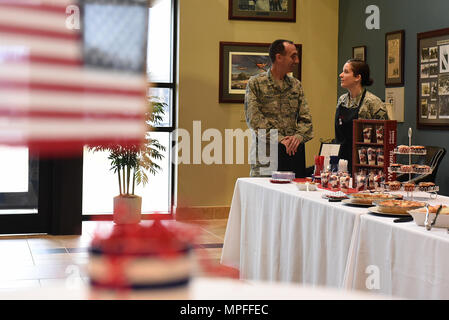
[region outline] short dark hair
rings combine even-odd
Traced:
[[[293,42],[289,40],[279,39],[277,40],[276,40],[270,45],[269,50],[269,55],[272,63],[274,63],[276,59],[276,54],[283,54],[285,53],[285,49],[284,42],[286,42],[290,44],[293,44]]]
[[[354,76],[356,76],[360,75],[361,77],[361,85],[364,86],[370,86],[372,85],[374,81],[370,78],[370,70],[369,65],[365,62],[361,60],[355,59],[350,59],[345,63],[349,63],[351,66]]]

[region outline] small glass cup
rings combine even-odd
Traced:
[[[382,148],[378,148],[376,151],[377,159],[377,165],[379,166],[383,166],[384,164],[384,152]]]
[[[383,126],[376,126],[376,137],[377,143],[379,143],[380,144],[384,142],[384,130]]]
[[[367,164],[367,149],[362,147],[358,150],[359,154],[359,160],[360,164]]]
[[[321,185],[323,188],[327,188],[328,186],[329,179],[330,173],[329,171],[323,171],[321,174]]]
[[[366,186],[366,175],[362,174],[360,174],[356,176],[356,190],[359,191],[365,190]]]
[[[329,184],[332,189],[338,189],[339,187],[339,177],[337,173],[332,173],[329,178]]]
[[[371,165],[376,165],[376,150],[373,148],[369,147],[367,150],[368,164]]]
[[[370,173],[367,180],[368,180],[367,187],[368,190],[372,190],[375,189],[375,174],[372,172],[370,172]]]
[[[350,186],[349,187],[350,182],[350,178],[349,174],[344,174],[340,176],[340,187],[343,192],[347,191],[348,190]]]
[[[370,126],[366,126],[366,128],[365,126],[363,130],[363,134],[364,142],[367,143],[371,143],[372,129],[374,129]]]

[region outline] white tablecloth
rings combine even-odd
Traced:
[[[389,298],[365,292],[357,291],[347,291],[330,288],[302,286],[296,284],[278,283],[271,283],[259,281],[253,282],[222,278],[218,278],[194,277],[188,287],[188,292],[186,297],[181,300],[250,300],[254,301],[259,300],[368,300],[387,299]],[[0,300],[87,300],[92,298],[89,285],[82,282],[75,286],[68,287],[62,284],[54,285],[46,287],[33,289],[13,289],[0,291]],[[164,295],[164,300],[179,300],[179,298],[172,298],[168,295]],[[126,295],[122,296],[118,295],[118,299],[126,299]]]
[[[374,292],[412,299],[449,299],[449,236],[447,229],[437,228],[427,231],[423,226],[417,226],[415,222],[403,223],[394,223],[392,218],[379,217],[371,215],[362,215],[360,223],[357,245],[355,249],[354,267],[352,275],[352,288],[363,290],[370,288]]]
[[[350,267],[348,259],[354,245],[354,231],[359,221],[358,217],[366,211],[362,208],[341,206],[341,203],[330,203],[321,197],[324,192],[299,192],[295,184],[271,184],[268,178],[242,178],[237,180],[228,221],[222,254],[222,263],[239,269],[241,277],[245,279],[298,282],[316,285],[328,285],[336,287],[344,287],[346,269]]]
[[[239,178],[236,183],[227,226],[221,260],[223,264],[238,268],[242,279],[298,282],[312,285],[329,286],[343,288],[353,288],[412,298],[442,298],[447,297],[449,246],[449,236],[444,229],[434,229],[427,231],[413,222],[403,223],[392,223],[393,218],[379,217],[368,214],[366,208],[351,207],[338,202],[332,203],[322,198],[323,190],[312,192],[300,192],[294,184],[271,184],[268,178]],[[372,279],[372,270],[366,268],[373,265],[379,267],[380,287],[367,285],[367,280]],[[436,200],[428,201],[432,203],[449,203],[448,198],[439,196]],[[397,266],[402,270],[410,270],[414,277],[407,278],[408,272],[397,272]],[[416,280],[424,283],[406,284]]]

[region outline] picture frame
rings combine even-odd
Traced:
[[[389,88],[385,88],[385,107],[386,105],[389,120],[395,120],[399,123],[404,121],[404,99],[405,87],[391,87]]]
[[[416,116],[418,129],[424,129],[449,130],[449,28],[417,33],[417,101]]]
[[[389,32],[385,34],[385,87],[400,87],[404,85],[404,71],[405,37],[405,30],[399,30],[397,31]]]
[[[328,157],[333,156],[338,156],[340,151],[341,145],[342,144],[336,143],[331,143],[333,142],[327,143],[322,142],[320,146],[319,155],[322,156]]]
[[[366,46],[357,46],[352,48],[352,58],[355,59],[361,60],[365,62],[367,61],[366,58]]]
[[[271,61],[268,54],[270,43],[229,42],[220,42],[219,49],[219,103],[243,103],[246,89],[246,85],[250,77],[258,73],[267,71],[271,66]],[[294,77],[301,80],[302,44],[295,44],[298,52],[299,64],[293,72]]]
[[[296,0],[257,0],[257,2],[253,0],[229,0],[228,11],[228,20],[250,20],[269,21],[292,22],[296,22]]]

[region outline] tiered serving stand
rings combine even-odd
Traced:
[[[403,173],[409,175],[409,182],[412,178],[412,174],[429,174],[433,172],[431,168],[424,172],[417,170],[413,167],[412,159],[412,155],[425,156],[427,152],[426,149],[418,152],[413,150],[411,142],[412,134],[412,130],[410,127],[408,133],[409,141],[408,152],[400,151],[398,146],[393,151],[394,154],[399,155],[408,155],[408,164],[409,168],[414,168],[411,170],[402,171],[400,168],[394,169],[392,168],[391,163],[388,169],[390,173]],[[439,190],[438,186],[427,187],[421,190],[418,186],[415,186],[413,190],[406,189],[404,186],[408,182],[402,183],[400,190],[389,190],[392,191],[403,191],[407,192],[407,197],[413,198],[413,193],[418,189],[419,191],[428,193],[430,196],[430,198],[437,198],[437,194]],[[384,189],[389,189],[385,182]]]

